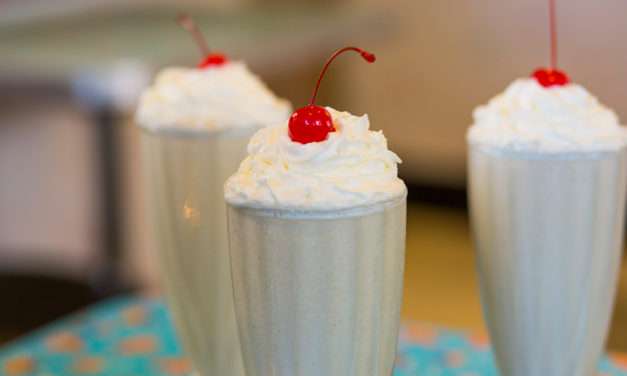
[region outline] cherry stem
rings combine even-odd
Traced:
[[[374,62],[376,59],[375,55],[371,53],[356,47],[344,47],[334,52],[324,65],[319,77],[314,91],[312,97],[310,101],[310,105],[314,105],[318,92],[321,82],[329,66],[334,59],[339,55],[347,51],[353,51],[357,52],[361,55],[363,59],[370,63]]]
[[[550,42],[551,46],[550,49],[551,69],[553,70],[557,69],[557,48],[558,50],[557,42],[556,7],[555,0],[549,0],[549,6],[550,38]]]
[[[202,57],[206,57],[210,51],[206,40],[194,21],[188,14],[184,13],[180,13],[177,17],[177,23],[187,31],[191,34],[195,41],[202,54]]]

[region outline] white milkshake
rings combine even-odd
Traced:
[[[531,78],[514,81],[506,91],[475,111],[475,122],[468,134],[469,148],[469,193],[472,223],[477,251],[483,307],[499,369],[504,376],[594,376],[605,341],[613,305],[622,247],[627,161],[625,149],[626,136],[614,113],[603,106],[581,86],[574,84],[544,88]]]
[[[289,115],[290,105],[278,99],[241,62],[228,62],[223,65],[201,69],[169,68],[159,74],[154,85],[143,94],[137,114],[137,122],[142,128],[142,141],[152,217],[167,300],[181,342],[200,375],[244,376],[234,312],[232,286],[228,254],[225,207],[223,199],[223,184],[246,154],[246,145],[250,136],[261,127],[284,121]]]
[[[247,376],[389,376],[392,372],[395,358],[401,303],[405,242],[406,188],[397,175],[398,157],[387,148],[387,143],[382,133],[370,131],[367,115],[360,117],[326,108],[335,127],[326,140],[304,144],[292,141],[287,124],[263,129],[254,136],[249,145],[249,155],[225,186],[225,197],[228,204],[229,233],[236,313]]]

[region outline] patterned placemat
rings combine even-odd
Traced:
[[[132,297],[121,297],[104,302],[22,338],[0,349],[0,375],[13,376],[19,375],[50,376],[96,375],[104,376],[189,375],[191,370],[190,362],[183,356],[178,345],[166,310],[161,300]],[[486,376],[497,375],[486,336],[482,334],[460,333],[420,323],[405,323],[401,331],[399,353],[395,376]],[[612,355],[600,363],[601,376],[627,376],[627,356]]]

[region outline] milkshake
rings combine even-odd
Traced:
[[[580,85],[569,83],[546,85],[546,81],[530,78],[515,81],[503,93],[475,111],[474,124],[468,132],[469,154],[469,195],[483,306],[498,366],[503,376],[593,376],[604,346],[613,305],[622,247],[627,164],[626,135],[615,114],[601,104]]]
[[[398,157],[388,149],[383,133],[369,130],[369,118],[311,105],[297,110],[288,123],[259,130],[251,140],[248,149],[249,155],[225,185],[225,198],[228,204],[228,223],[236,314],[247,376],[389,376],[392,372],[395,358],[400,312],[404,263],[406,207],[406,186],[397,176]]]
[[[167,301],[180,341],[200,375],[244,376],[234,311],[232,285],[228,253],[225,206],[223,199],[223,183],[236,169],[246,153],[246,145],[250,136],[261,127],[282,122],[289,116],[290,104],[275,97],[257,77],[252,74],[242,62],[213,59],[213,62],[198,68],[167,68],[158,75],[154,84],[143,94],[137,114],[137,122],[142,129],[142,139],[151,215]]]

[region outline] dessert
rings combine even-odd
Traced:
[[[474,123],[468,133],[469,155],[469,196],[483,308],[498,367],[504,376],[588,376],[594,374],[605,342],[613,304],[622,247],[627,164],[626,133],[614,113],[553,65],[552,68],[538,70],[529,78],[517,79],[501,94],[474,111]]]
[[[224,55],[204,51],[203,58],[198,68],[166,68],[157,77],[154,84],[143,93],[136,116],[141,131],[152,218],[167,301],[181,342],[201,375],[243,376],[240,348],[234,314],[232,286],[228,254],[225,206],[223,199],[223,185],[228,176],[233,173],[246,153],[246,144],[250,136],[259,128],[283,121],[289,116],[290,108],[288,103],[275,97],[260,80],[247,69],[244,63],[227,59]],[[184,17],[181,21],[187,27],[197,31],[190,19]]]
[[[246,374],[250,376],[364,376],[388,376],[392,373],[396,350],[402,289],[405,241],[406,187],[397,175],[398,157],[387,148],[383,133],[369,130],[369,118],[314,105],[315,92],[311,104],[296,111],[287,122],[260,130],[250,141],[247,157],[225,185],[235,304]],[[368,61],[374,61],[374,55],[353,47],[337,50],[323,69],[322,75],[334,57],[345,51],[355,51]]]

